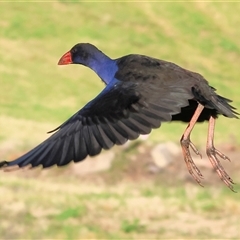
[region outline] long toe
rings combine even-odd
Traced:
[[[204,186],[201,183],[201,179],[203,179],[203,176],[201,172],[197,166],[196,165],[192,158],[191,154],[189,150],[189,147],[191,142],[188,138],[187,140],[181,140],[181,145],[184,159],[188,170],[190,174],[193,178],[199,185]]]
[[[218,150],[213,147],[214,146],[207,148],[207,152],[206,150],[209,159],[214,169],[217,173],[222,181],[234,192],[232,184],[234,184],[233,180],[232,179],[225,170],[221,163],[220,162],[217,156],[218,156],[225,160],[227,159],[230,160],[227,156],[223,154]]]

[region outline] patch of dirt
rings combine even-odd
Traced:
[[[197,184],[190,175],[187,169],[181,153],[176,156],[175,160],[165,167],[161,169],[156,166],[151,156],[151,151],[152,147],[143,142],[134,142],[127,148],[116,147],[109,151],[114,151],[115,155],[115,159],[110,170],[103,172],[91,173],[81,176],[74,172],[73,163],[69,164],[68,166],[59,168],[54,167],[44,170],[40,168],[29,170],[10,172],[12,174],[27,178],[34,178],[38,177],[40,178],[51,177],[55,178],[69,176],[79,178],[85,181],[100,182],[104,182],[110,185],[113,185],[123,180],[126,181],[144,181],[146,180],[156,182],[163,182],[169,185],[176,185],[186,183],[190,183]],[[229,144],[223,144],[223,145],[216,147],[231,159],[231,162],[222,160],[220,161],[227,172],[235,182],[240,184],[240,161],[238,161],[240,154],[240,148]],[[202,184],[205,186],[221,186],[224,184],[212,167],[210,162],[207,157],[204,149],[199,150],[203,156],[202,160],[199,156],[194,156],[194,153],[192,153],[193,158],[203,175]],[[94,158],[85,160],[94,162]],[[81,163],[80,163],[78,165],[80,169]]]
[[[163,169],[157,169],[152,160],[150,154],[150,150],[146,146],[146,150],[141,154],[139,150],[138,153],[135,157],[136,160],[129,164],[128,176],[133,179],[147,178],[151,178],[159,181],[163,181],[168,184],[172,185],[176,185],[180,182],[190,182],[194,184],[198,184],[193,179],[189,173],[181,153],[176,156],[175,160]],[[240,170],[240,161],[238,160],[240,156],[240,148],[229,144],[226,144],[219,146],[216,148],[230,158],[231,162],[224,160],[220,160],[227,173],[228,173],[235,182],[240,184],[240,180],[239,176]],[[204,186],[219,186],[224,184],[221,180],[216,172],[213,168],[206,154],[204,149],[199,149],[202,154],[202,159],[192,153],[193,159],[196,164],[199,168],[202,173],[203,177],[202,182]],[[152,167],[155,167],[155,169],[151,170]]]

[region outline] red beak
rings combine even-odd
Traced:
[[[60,59],[58,63],[58,65],[64,65],[73,63],[72,60],[71,54],[70,51],[66,53],[60,58]]]

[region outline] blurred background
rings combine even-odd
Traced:
[[[75,44],[81,42],[91,42],[113,59],[131,53],[143,54],[173,62],[187,69],[201,73],[217,90],[219,94],[234,100],[233,105],[240,110],[239,82],[240,36],[240,3],[217,2],[153,3],[148,2],[128,3],[87,3],[55,1],[53,2],[20,3],[8,2],[0,2],[0,159],[11,160],[23,154],[46,138],[46,132],[55,128],[81,108],[105,87],[91,70],[79,65],[57,66],[58,59]],[[5,239],[124,239],[164,239],[168,238],[175,239],[240,239],[240,210],[239,193],[233,193],[225,186],[211,167],[205,153],[205,148],[208,123],[197,124],[192,135],[192,140],[203,154],[203,159],[195,158],[197,164],[202,171],[204,188],[200,187],[191,178],[185,166],[178,141],[187,125],[182,123],[164,123],[161,128],[138,140],[102,153],[98,156],[79,163],[60,168],[26,170],[7,173],[0,171],[0,238]],[[235,190],[240,192],[240,147],[240,129],[238,120],[221,117],[217,121],[215,137],[215,146],[230,157],[232,161],[222,163],[236,183]]]

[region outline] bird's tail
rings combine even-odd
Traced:
[[[197,100],[201,103],[207,108],[214,109],[217,111],[217,114],[221,114],[227,117],[232,118],[238,118],[239,113],[235,111],[237,109],[231,105],[229,104],[233,101],[217,94],[215,93],[216,89],[210,86],[209,92],[206,93],[208,94],[204,94],[205,91],[201,91],[198,87],[194,87],[193,86],[192,91],[196,99]]]
[[[211,102],[214,108],[221,114],[227,117],[232,118],[238,118],[239,113],[235,111],[237,109],[231,105],[229,104],[233,101],[231,100],[226,98],[219,95],[215,95],[211,100]]]

